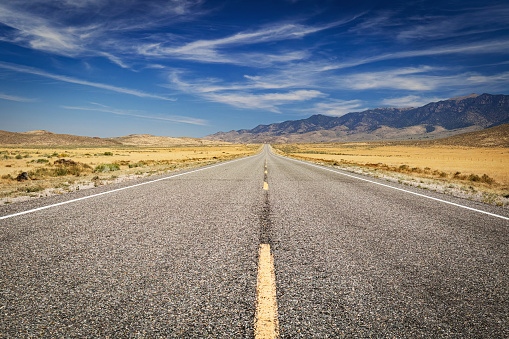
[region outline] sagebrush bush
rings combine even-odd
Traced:
[[[35,186],[19,188],[18,187],[18,191],[29,193],[38,192],[44,190],[45,188],[39,185]]]
[[[94,172],[104,173],[105,172],[121,170],[118,164],[102,164],[95,167]]]
[[[130,169],[131,168],[135,168],[144,166],[145,165],[141,162],[137,162],[139,163],[130,164],[128,165]]]
[[[28,172],[28,176],[33,180],[42,179],[49,177],[54,177],[65,176],[70,175],[79,176],[84,173],[91,172],[91,168],[89,165],[78,163],[74,163],[69,165],[58,165],[54,167],[44,167],[38,168]]]

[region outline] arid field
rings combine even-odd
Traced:
[[[128,146],[85,147],[69,146],[62,147],[40,146],[0,146],[0,203],[9,203],[17,200],[67,192],[150,175],[166,173],[180,169],[200,166],[253,154],[260,150],[260,145],[231,145],[156,147]],[[28,179],[22,177],[24,171]]]
[[[451,145],[422,144],[409,142],[369,142],[367,143],[334,143],[300,144],[283,144],[273,145],[273,148],[286,155],[296,158],[350,168],[355,167],[362,168],[363,173],[374,175],[387,175],[395,177],[400,181],[407,181],[410,176],[423,187],[425,182],[418,179],[425,179],[429,182],[445,185],[472,193],[484,193],[490,195],[490,200],[500,205],[505,198],[509,197],[509,147],[466,147]],[[497,199],[494,195],[499,197],[503,200]]]

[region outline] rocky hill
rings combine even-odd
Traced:
[[[120,145],[120,143],[116,141],[93,137],[78,136],[65,134],[58,134],[42,130],[38,130],[34,131],[31,131],[19,133],[16,132],[0,131],[0,145],[11,145],[26,146],[30,145],[39,146],[65,146],[76,145],[99,146]]]
[[[446,145],[472,147],[502,147],[509,148],[509,123],[474,132],[464,133],[441,139],[425,141],[428,145]]]
[[[117,142],[123,145],[142,146],[164,146],[187,145],[206,145],[225,144],[225,142],[195,138],[187,137],[165,137],[157,136],[146,134],[138,135],[134,134],[126,136],[110,138],[110,140]]]
[[[441,138],[457,134],[479,130],[509,122],[509,96],[485,94],[480,95],[473,94],[432,103],[416,108],[378,108],[360,112],[354,112],[338,117],[315,115],[305,119],[258,126],[250,130],[245,129],[236,131],[221,132],[205,137],[206,139],[245,143],[260,142],[334,142],[372,140],[397,140]]]
[[[186,137],[181,138],[167,137],[160,137],[146,134],[140,135],[130,135],[122,137],[107,138],[89,137],[64,134],[58,134],[42,130],[35,130],[37,131],[21,132],[22,133],[4,131],[0,131],[0,145],[35,146],[117,146],[121,145],[138,146],[143,146],[168,147],[180,145],[205,145],[224,144],[225,142]]]

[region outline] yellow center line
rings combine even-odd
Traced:
[[[270,252],[270,244],[260,244],[259,253],[259,262],[257,286],[257,303],[255,325],[255,339],[268,338],[277,338],[279,335],[279,327],[277,313],[277,308],[276,289],[273,257]]]
[[[264,181],[263,190],[268,190],[268,184],[269,183],[265,182]]]

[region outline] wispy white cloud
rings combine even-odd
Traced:
[[[432,56],[456,54],[472,54],[507,53],[507,47],[509,44],[509,40],[503,39],[498,40],[484,41],[485,42],[450,45],[418,50],[410,50],[383,54],[371,57],[357,58],[338,63],[329,63],[316,68],[320,71],[326,71],[342,69],[368,64],[380,61],[402,59],[426,56]]]
[[[193,82],[185,81],[179,77],[178,72],[173,72],[170,76],[171,86],[185,92],[199,96],[209,101],[222,103],[239,108],[252,109],[264,109],[276,113],[280,113],[278,106],[298,102],[305,101],[320,97],[327,95],[317,90],[297,90],[286,92],[278,92],[266,93],[263,91],[276,88],[265,86],[258,84],[249,83],[245,84],[235,83],[226,85],[222,85],[220,79],[200,79]]]
[[[341,84],[347,88],[358,90],[375,89],[386,88],[406,90],[430,90],[435,89],[438,77],[427,76],[422,74],[434,70],[432,67],[427,66],[416,68],[411,67],[395,69],[387,71],[358,73],[347,76],[340,80]]]
[[[207,120],[177,115],[166,115],[158,116],[148,115],[144,113],[138,112],[121,110],[109,107],[104,105],[93,103],[95,105],[100,107],[87,107],[65,106],[61,106],[62,108],[67,109],[73,110],[92,111],[100,112],[109,113],[117,115],[127,116],[146,119],[163,121],[170,122],[190,124],[204,126],[208,124]]]
[[[469,83],[478,84],[486,84],[503,83],[507,84],[509,81],[509,72],[502,72],[504,73],[500,73],[492,75],[471,74],[467,74],[462,77]]]
[[[0,93],[0,99],[5,100],[13,101],[18,102],[32,102],[36,100],[31,98],[22,97]]]
[[[67,26],[59,27],[57,23],[54,23],[38,15],[34,15],[20,10],[12,9],[4,5],[0,5],[0,23],[12,28],[12,29],[3,39],[10,42],[35,49],[68,56],[75,56],[81,54],[86,44],[86,37],[92,32],[94,27],[85,27],[79,28]]]
[[[198,40],[177,46],[169,45],[162,42],[156,42],[146,43],[137,47],[137,53],[141,55],[159,58],[171,58],[211,63],[221,63],[243,65],[254,67],[262,67],[280,63],[286,63],[294,61],[306,59],[310,56],[309,52],[300,50],[275,53],[265,52],[266,53],[254,52],[246,53],[232,52],[230,49],[237,47],[286,40],[299,39],[311,34],[337,26],[344,24],[354,19],[347,19],[349,20],[334,22],[329,24],[316,26],[310,26],[293,23],[284,23],[261,28],[257,30],[241,32],[222,38],[205,40]]]
[[[112,62],[116,64],[122,68],[128,69],[131,68],[130,66],[125,63],[122,59],[110,53],[104,52],[100,52],[99,54],[106,57],[108,59]]]
[[[360,100],[347,100],[349,101],[335,99],[331,99],[325,101],[316,103],[309,109],[303,109],[303,111],[315,114],[321,114],[333,116],[341,116],[348,113],[355,111],[363,111],[368,108],[362,107],[364,103]]]
[[[200,10],[190,11],[202,3],[202,0],[186,0],[154,1],[148,0],[142,1],[126,1],[106,0],[102,1],[92,0],[77,1],[71,0],[18,0],[0,4],[0,23],[12,29],[3,31],[4,35],[0,39],[17,45],[55,54],[73,57],[90,56],[103,56],[123,68],[129,68],[128,63],[113,54],[118,51],[124,51],[123,46],[132,44],[125,36],[125,32],[134,32],[150,28],[167,25],[169,19],[176,24],[180,20],[188,20],[201,14]]]
[[[505,72],[488,75],[484,75],[473,72],[469,72],[453,74],[440,74],[441,69],[427,66],[423,66],[418,68],[404,68],[378,72],[374,72],[358,73],[349,75],[336,80],[338,85],[342,88],[355,90],[378,89],[393,89],[409,91],[428,91],[445,89],[449,90],[453,88],[457,89],[479,87],[483,90],[493,89],[505,87],[509,84],[509,72]]]
[[[400,12],[403,8],[370,12],[359,20],[355,26],[349,29],[349,32],[361,35],[376,35],[405,42],[416,40],[427,41],[435,41],[449,39],[454,39],[464,36],[471,36],[508,29],[509,5],[493,5],[489,3],[483,4],[479,3],[479,6],[470,8],[466,6],[457,7],[447,9],[447,3],[440,13],[431,15],[421,9],[413,12],[418,13],[423,13],[412,16]]]
[[[135,96],[145,98],[150,98],[170,101],[174,101],[177,99],[174,99],[159,95],[147,93],[142,91],[127,88],[119,87],[101,83],[93,82],[88,81],[62,75],[53,74],[45,71],[34,68],[4,62],[0,62],[0,68],[6,69],[17,72],[30,74],[52,79],[64,82],[82,85],[86,86],[93,87],[116,92]]]
[[[291,103],[309,100],[326,95],[324,93],[314,90],[298,90],[284,93],[249,94],[251,93],[209,93],[202,95],[205,99],[215,102],[227,104],[235,107],[247,109],[264,109],[276,113],[280,113],[278,106]]]
[[[215,78],[196,78],[190,81],[183,80],[180,76],[182,72],[172,71],[169,76],[170,84],[163,87],[174,88],[188,93],[203,94],[203,93],[241,91],[278,89],[282,89],[290,87],[298,87],[299,85],[295,83],[287,84],[289,83],[267,82],[264,77],[244,75],[243,82],[239,81],[237,82],[233,81],[227,82],[221,79]]]
[[[455,38],[462,36],[493,32],[504,29],[507,29],[509,12],[509,6],[493,6],[462,10],[455,15],[424,16],[410,17],[408,20],[414,24],[405,25],[397,35],[397,38],[401,40],[433,40]]]
[[[159,44],[148,44],[139,48],[140,54],[161,56],[182,55],[186,55],[215,54],[215,49],[224,48],[229,46],[250,45],[265,42],[276,41],[301,38],[309,34],[317,32],[332,27],[329,25],[315,27],[296,24],[285,24],[264,28],[256,31],[248,32],[241,32],[224,38],[205,40],[199,40],[176,47],[166,47]]]

